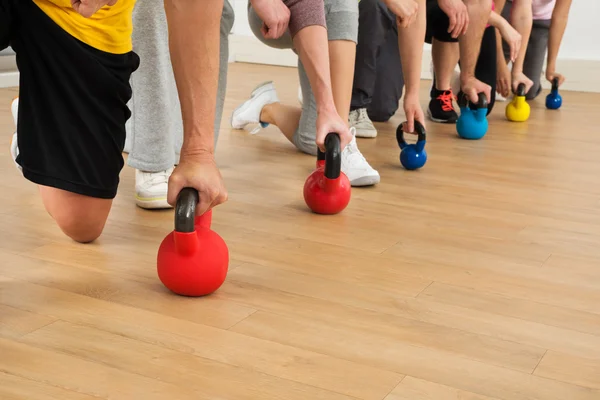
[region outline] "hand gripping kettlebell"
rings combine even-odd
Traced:
[[[165,237],[158,250],[157,263],[157,269],[159,278],[164,285],[174,293],[185,296],[203,296],[215,292],[224,282],[228,273],[229,255],[228,247],[222,238],[215,232],[210,229],[212,218],[212,210],[207,211],[203,215],[195,217],[196,209],[199,197],[198,192],[192,188],[184,188],[179,194],[175,210],[175,230]]]
[[[313,212],[320,214],[336,214],[344,210],[349,203],[351,195],[351,186],[348,178],[341,170],[341,148],[339,135],[336,133],[329,133],[325,140],[325,145],[326,149],[325,154],[318,149],[317,167],[308,177],[305,183],[303,192],[306,204]]]
[[[398,144],[401,150],[400,157],[400,161],[403,167],[408,170],[415,170],[424,166],[427,160],[427,154],[424,148],[426,143],[426,134],[424,126],[419,121],[415,120],[414,123],[415,130],[418,136],[417,142],[414,144],[407,144],[404,138],[403,123],[399,124],[396,131],[396,136]]]
[[[522,83],[518,85],[517,91],[514,96],[512,101],[507,105],[505,114],[507,119],[514,122],[522,122],[527,121],[530,115],[530,107],[526,100],[525,94],[525,84]]]
[[[460,115],[456,124],[457,132],[460,138],[471,140],[478,140],[485,136],[488,130],[488,119],[487,121],[488,104],[487,99],[484,93],[478,93],[478,104],[472,106],[477,108],[473,110],[471,106],[472,104],[468,99],[466,95],[462,94],[459,104],[460,108]]]
[[[555,110],[560,108],[562,104],[562,97],[558,91],[559,86],[559,82],[558,78],[554,78],[552,82],[552,86],[551,93],[548,94],[546,98],[546,107],[549,109]]]

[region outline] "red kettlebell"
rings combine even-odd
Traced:
[[[326,150],[324,154],[318,149],[317,162],[317,167],[306,180],[304,187],[304,196],[307,206],[314,212],[320,214],[336,214],[344,210],[349,203],[351,195],[351,186],[348,178],[341,170],[341,148],[339,135],[335,133],[329,133],[325,140],[325,144]]]
[[[175,210],[175,230],[165,237],[158,250],[157,263],[158,276],[162,283],[170,290],[179,295],[196,297],[211,294],[221,287],[227,276],[229,260],[229,253],[227,245],[219,235],[210,229],[212,218],[212,209],[199,216],[195,216],[197,204],[199,200],[198,192],[192,188],[184,188],[179,194]]]

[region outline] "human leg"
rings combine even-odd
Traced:
[[[451,84],[454,73],[460,54],[458,40],[453,38],[447,31],[449,21],[447,16],[439,6],[437,0],[427,0],[427,24],[426,41],[432,44],[433,79],[432,86],[430,92],[430,100],[427,112],[430,119],[435,122],[448,123],[455,123],[458,117],[453,104],[454,95],[452,89]]]
[[[18,2],[18,21],[13,30],[11,44],[15,51],[20,74],[20,97],[13,111],[18,114],[17,135],[11,150],[25,178],[38,185],[45,208],[66,235],[79,242],[94,241],[102,232],[119,183],[119,175],[124,163],[121,153],[125,142],[125,122],[131,115],[126,103],[131,97],[130,77],[140,63],[136,53],[111,54],[100,51],[83,44],[66,33],[31,2]]]
[[[134,30],[132,39],[136,50],[144,61],[132,80],[134,95],[132,103],[133,113],[128,135],[131,146],[127,164],[136,169],[136,203],[142,208],[171,208],[167,201],[168,180],[175,164],[179,163],[179,155],[183,140],[183,128],[180,104],[169,53],[168,29],[164,7],[157,7],[153,1],[137,2],[133,17]],[[218,139],[226,89],[228,65],[228,37],[234,23],[234,13],[229,1],[225,0],[221,19],[220,36],[220,65],[216,112],[214,125],[215,133],[215,146]]]
[[[378,70],[382,68],[381,63],[378,59],[384,55],[382,48],[390,31],[395,29],[395,18],[381,0],[361,0],[359,4],[359,17],[358,40],[356,51],[350,112],[350,124],[355,127],[357,137],[377,137],[377,131],[370,119],[367,110],[373,101],[373,96],[379,94],[375,88],[378,80]],[[400,71],[401,66],[397,66]]]
[[[525,99],[530,100],[537,98],[542,89],[541,84],[542,70],[544,65],[548,44],[550,20],[534,20],[529,40],[523,67],[523,72],[528,78],[532,80],[534,84],[527,94]]]
[[[490,25],[484,32],[482,39],[481,49],[476,66],[475,73],[475,77],[481,81],[491,86],[491,98],[488,103],[488,116],[491,112],[495,103],[497,75],[497,63],[496,32],[494,27]]]
[[[367,109],[368,116],[372,121],[381,122],[387,122],[397,111],[399,107],[399,102],[402,97],[404,86],[404,79],[398,43],[398,34],[397,29],[391,29],[388,32],[377,61],[377,76],[371,102]]]

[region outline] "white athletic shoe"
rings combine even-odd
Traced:
[[[11,139],[10,146],[10,150],[13,161],[18,170],[22,172],[22,168],[16,161],[17,157],[19,154],[17,135],[16,130]],[[11,107],[11,111],[16,128],[17,125],[18,107],[19,101],[18,97],[12,100]]]
[[[300,105],[303,105],[303,95],[301,86],[299,86],[298,89],[298,100]]]
[[[364,138],[373,138],[377,136],[377,131],[373,123],[368,116],[366,108],[362,108],[350,112],[349,117],[349,125],[355,127],[356,131],[356,136]]]
[[[167,203],[168,181],[170,176],[174,168],[167,169],[169,170],[158,172],[147,172],[136,170],[136,174],[135,178],[136,182],[136,204],[140,207],[146,209],[162,209],[173,208]]]
[[[354,137],[350,143],[346,146],[342,152],[341,167],[342,171],[346,174],[352,186],[369,186],[374,185],[380,182],[380,176],[378,172],[370,166],[358,148],[356,138],[355,128],[352,126],[351,131]]]
[[[268,124],[261,122],[260,119],[261,111],[266,105],[279,102],[275,87],[273,82],[269,81],[261,84],[253,90],[250,98],[235,109],[232,114],[231,119],[231,126],[235,129],[244,129],[249,124],[261,124],[250,133],[254,134],[257,133],[261,127],[264,128],[268,126]]]
[[[19,97],[17,97],[12,101],[11,106],[11,110],[15,126],[16,127],[17,126],[18,116]]]

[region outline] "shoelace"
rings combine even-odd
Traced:
[[[165,171],[162,171],[158,173],[150,173],[144,172],[145,177],[145,181],[146,183],[150,183],[152,186],[164,183],[168,184],[169,177],[172,172],[172,168]]]
[[[436,98],[441,101],[442,105],[442,110],[447,112],[449,111],[453,111],[454,109],[452,102],[454,98],[452,91],[448,90],[446,91],[445,91]]]

